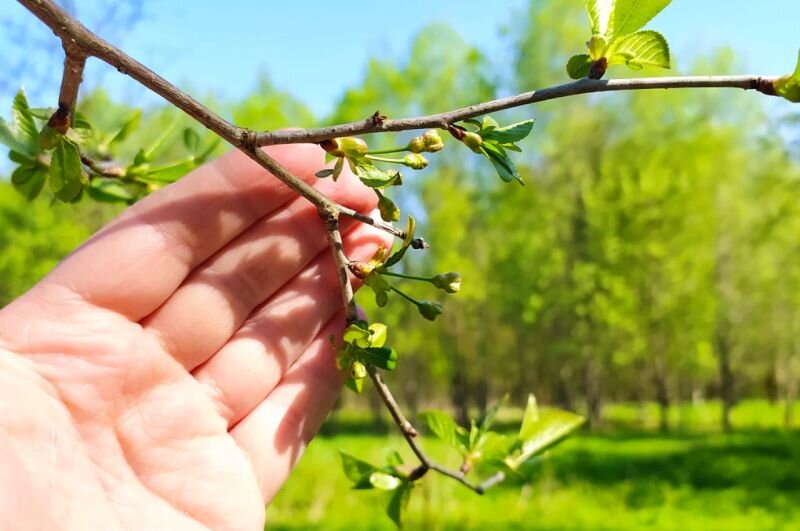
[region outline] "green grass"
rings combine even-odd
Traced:
[[[688,531],[697,529],[754,530],[800,529],[800,432],[764,428],[780,424],[780,409],[759,401],[743,403],[735,412],[734,419],[741,428],[730,436],[714,431],[717,418],[714,405],[694,408],[691,418],[683,411],[683,429],[666,435],[633,427],[633,418],[650,425],[651,408],[641,411],[629,406],[615,406],[609,413],[611,428],[602,434],[583,433],[557,447],[542,461],[531,484],[496,488],[481,498],[453,482],[437,476],[427,477],[413,494],[407,517],[407,528],[433,530],[453,529],[630,530],[648,529]],[[401,440],[395,436],[339,433],[314,440],[298,468],[268,511],[268,529],[388,530],[394,527],[383,514],[387,498],[382,492],[352,491],[340,468],[338,449],[378,462],[392,449],[397,449],[413,463]],[[424,445],[438,458],[449,455],[437,441],[425,437]]]

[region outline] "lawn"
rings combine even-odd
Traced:
[[[428,477],[414,492],[407,516],[407,529],[454,529],[629,530],[648,529],[689,531],[694,529],[757,530],[800,529],[800,432],[779,430],[780,409],[761,402],[748,402],[735,409],[733,420],[740,428],[729,436],[715,431],[716,411],[714,404],[674,412],[676,421],[682,420],[682,430],[667,434],[634,428],[634,420],[647,426],[654,424],[654,410],[617,406],[609,412],[610,427],[602,433],[582,433],[554,449],[541,463],[530,485],[497,488],[481,497],[441,477]],[[411,456],[397,436],[357,433],[359,425],[348,425],[336,434],[321,436],[312,443],[297,470],[268,511],[268,529],[382,530],[394,528],[383,513],[387,497],[381,492],[352,491],[340,468],[338,452],[339,448],[379,463],[391,449],[399,449],[404,456]],[[433,455],[447,456],[445,447],[426,437],[425,444]]]

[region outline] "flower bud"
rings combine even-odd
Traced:
[[[444,145],[442,139],[437,130],[433,129],[430,129],[423,134],[422,138],[424,142],[425,147],[425,151],[430,152],[436,152],[443,149]]]
[[[482,137],[476,133],[469,131],[465,131],[462,139],[461,139],[463,143],[473,151],[480,154],[481,153],[480,148],[483,142]]]
[[[442,307],[440,303],[436,302],[427,301],[423,301],[418,304],[418,309],[420,313],[424,318],[428,320],[433,321],[442,313]]]
[[[355,137],[342,137],[319,143],[330,155],[337,157],[345,157],[353,159],[359,158],[366,154],[368,150],[368,145],[363,139]]]
[[[416,170],[420,170],[424,168],[428,165],[428,161],[420,154],[416,153],[410,153],[403,158],[403,163],[404,165]]]
[[[358,361],[354,361],[351,367],[351,377],[355,380],[359,380],[364,379],[367,375],[367,371],[366,367],[362,362]]]
[[[413,153],[420,153],[426,151],[426,145],[423,136],[418,136],[411,139],[408,144],[406,148],[409,151]]]
[[[439,274],[433,277],[431,281],[434,286],[448,293],[455,293],[459,291],[461,286],[461,279],[460,274],[453,272],[443,274]]]

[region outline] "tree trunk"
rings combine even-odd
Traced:
[[[670,399],[667,378],[666,362],[665,361],[663,351],[660,347],[656,349],[654,377],[656,390],[656,398],[659,405],[659,427],[661,432],[665,432],[669,431],[669,413]]]
[[[602,418],[602,383],[601,379],[600,368],[595,360],[590,357],[587,361],[585,372],[585,383],[587,418],[587,424],[590,429],[595,429],[601,426]]]
[[[732,428],[730,420],[730,411],[735,403],[734,388],[734,377],[731,366],[729,341],[724,332],[720,330],[720,323],[716,333],[717,352],[719,364],[720,392],[720,397],[722,402],[721,421],[722,429],[726,432],[730,432]]]

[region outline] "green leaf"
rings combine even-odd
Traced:
[[[500,128],[495,127],[486,132],[481,131],[481,135],[484,141],[495,141],[500,144],[510,144],[522,140],[530,134],[535,121],[534,119],[530,119]]]
[[[196,164],[193,158],[176,162],[162,166],[148,169],[136,176],[137,180],[159,184],[171,184],[187,174],[195,168]]]
[[[440,411],[428,411],[420,414],[419,417],[428,427],[434,435],[452,447],[465,452],[467,449],[459,435],[459,430],[463,431],[449,415]]]
[[[186,128],[183,132],[183,140],[184,146],[190,154],[195,154],[199,150],[200,142],[201,140],[199,134],[194,130],[190,128]]]
[[[100,202],[116,203],[120,202],[128,204],[132,203],[137,199],[137,195],[130,187],[123,184],[117,179],[103,178],[93,178],[87,188],[87,192],[90,197]]]
[[[392,467],[396,467],[402,465],[404,461],[401,455],[396,451],[391,451],[387,457],[387,464]]]
[[[670,68],[670,53],[668,44],[665,38],[659,33],[651,30],[631,34],[614,41],[608,50],[609,58],[609,65],[620,64],[625,64],[631,68],[638,70],[645,66],[654,66],[664,68]]]
[[[346,343],[359,347],[365,348],[371,346],[371,334],[369,330],[359,325],[359,323],[353,323],[347,327],[343,335],[342,340]]]
[[[16,190],[28,200],[33,200],[39,195],[47,178],[47,173],[45,169],[36,166],[33,172],[16,173],[22,168],[18,168],[12,175],[12,182]]]
[[[480,430],[484,432],[488,431],[493,423],[499,410],[505,405],[508,399],[508,395],[506,395],[492,407],[488,409],[481,422],[480,426]]]
[[[524,428],[527,437],[521,441],[521,450],[519,455],[514,457],[509,463],[512,468],[516,468],[535,455],[558,443],[583,423],[585,419],[581,416],[567,411],[553,409],[541,412],[538,419]]]
[[[388,291],[384,290],[375,291],[375,302],[378,307],[385,307],[388,302]]]
[[[672,0],[616,0],[614,10],[613,31],[615,36],[622,36],[632,34],[643,27],[669,4]]]
[[[11,150],[8,155],[9,159],[13,162],[20,164],[26,164],[30,165],[35,164],[36,158],[27,155],[13,150]]]
[[[794,73],[782,77],[775,81],[774,86],[777,95],[782,97],[791,102],[796,103],[800,103],[800,51],[798,54],[798,61]]]
[[[535,397],[533,394],[529,394],[528,399],[527,406],[524,413],[519,435],[519,439],[523,441],[527,440],[533,437],[537,428],[537,424],[539,419],[539,414],[537,402]]]
[[[402,483],[401,479],[393,475],[382,472],[373,472],[369,477],[369,481],[372,486],[377,489],[387,491],[391,491],[397,489]]]
[[[589,54],[579,54],[571,57],[568,62],[566,68],[568,74],[571,79],[581,79],[588,76],[591,64],[591,60]]]
[[[396,369],[398,353],[393,349],[388,347],[369,347],[358,350],[358,356],[364,363],[369,364],[382,369],[390,371]]]
[[[33,166],[23,165],[15,169],[11,176],[11,180],[12,184],[17,185],[21,185],[27,183],[33,176],[37,172],[37,167]]]
[[[383,269],[387,269],[400,261],[406,252],[414,238],[416,224],[415,220],[412,216],[408,216],[405,232],[405,237],[399,250],[390,256],[385,262],[382,267]]]
[[[56,197],[62,201],[67,202],[75,200],[82,190],[84,177],[80,155],[76,146],[71,142],[62,138],[53,151],[49,173],[49,184]]]
[[[142,110],[136,110],[127,118],[116,132],[111,135],[109,139],[105,142],[103,147],[107,149],[116,143],[119,143],[125,140],[129,134],[138,128],[142,114]]]
[[[13,122],[19,134],[18,137],[34,154],[38,151],[38,136],[39,132],[27,101],[24,90],[20,89],[14,97],[12,106],[13,112]]]
[[[387,336],[388,332],[388,328],[385,324],[381,323],[372,323],[368,329],[371,334],[371,339],[370,346],[375,347],[383,347],[385,343]]]
[[[604,35],[609,35],[613,33],[613,17],[615,0],[585,0],[585,5],[590,22],[593,34]]]
[[[370,476],[376,472],[382,472],[379,468],[344,452],[340,451],[341,460],[344,473],[353,483],[353,488],[358,489],[371,489],[375,487],[370,480]]]
[[[499,176],[503,181],[508,182],[515,180],[524,185],[516,167],[501,146],[493,143],[485,142],[481,147],[481,151],[492,163]]]
[[[361,159],[356,162],[355,168],[355,172],[363,184],[371,188],[385,188],[395,183],[402,175],[396,170],[384,170],[377,167],[369,161],[365,159]]]
[[[2,118],[0,118],[0,143],[6,146],[12,150],[20,153],[29,157],[35,157],[36,153],[20,138],[14,128]]]
[[[394,491],[387,507],[387,514],[398,528],[402,528],[402,516],[408,505],[412,486],[411,483],[404,482],[401,487]]]
[[[363,390],[364,380],[363,378],[355,378],[349,377],[345,383],[346,386],[357,394],[361,394]]]
[[[328,168],[315,172],[315,176],[319,178],[325,178],[333,175],[335,170]]]

